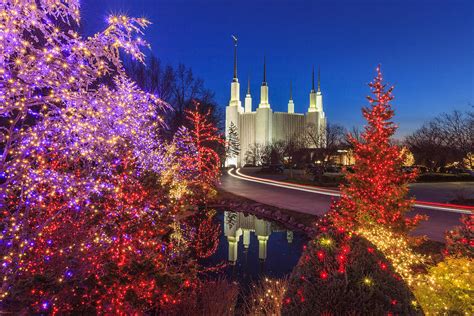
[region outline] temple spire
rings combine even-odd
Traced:
[[[315,91],[314,76],[314,67],[313,65],[312,72],[312,87],[311,91],[313,92]]]
[[[250,92],[250,77],[248,77],[248,81],[247,92],[245,99],[245,106],[244,104],[245,113],[251,113],[252,111],[252,100]]]
[[[321,92],[320,85],[320,66],[318,66],[318,90],[316,91]]]
[[[233,81],[238,81],[237,76],[237,36],[236,38],[233,34],[232,37],[234,41],[234,66]]]
[[[266,78],[266,57],[264,56],[263,72],[263,80],[262,85],[266,86],[267,85]]]
[[[230,37],[232,37],[234,44],[234,64],[233,79],[231,83],[231,96],[229,104],[229,106],[236,106],[239,113],[243,111],[241,104],[240,97],[240,84],[237,77],[237,37],[233,35]]]
[[[263,81],[261,86],[260,101],[259,108],[270,108],[270,105],[268,101],[268,86],[266,80],[266,59],[264,55],[263,75]]]
[[[292,83],[290,79],[290,100],[292,100]]]
[[[294,106],[295,108],[294,103],[292,97],[292,82],[290,79],[290,96],[288,104],[288,113],[294,113]]]

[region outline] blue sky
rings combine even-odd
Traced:
[[[232,74],[232,58],[233,50],[231,34],[239,36],[239,62],[238,73],[242,88],[241,95],[245,93],[247,77],[250,77],[254,107],[259,103],[259,89],[262,79],[262,61],[265,54],[267,59],[267,79],[270,91],[270,104],[275,111],[286,111],[290,79],[293,83],[293,94],[297,112],[306,111],[309,101],[311,66],[321,67],[322,87],[325,111],[329,121],[349,127],[364,124],[360,108],[366,104],[365,97],[369,92],[367,84],[372,78],[377,64],[381,63],[385,79],[395,86],[393,103],[396,114],[395,121],[400,125],[399,136],[407,134],[437,114],[454,109],[464,110],[472,109],[474,84],[474,1],[462,0],[438,1],[399,0],[359,1],[323,1],[275,0],[271,1],[223,0],[134,0],[82,0],[83,27],[88,35],[105,27],[105,19],[108,14],[123,14],[146,17],[154,23],[147,29],[145,38],[150,42],[152,52],[166,63],[175,65],[180,62],[192,67],[194,72],[204,79],[206,86],[215,92],[217,102],[223,107],[229,102]]]

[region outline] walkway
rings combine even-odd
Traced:
[[[256,176],[252,170],[245,169],[245,174],[240,169],[237,174],[235,170],[222,176],[221,188],[234,194],[266,204],[299,212],[317,215],[322,215],[328,210],[332,200],[338,198],[338,191],[333,189],[319,188],[289,184],[276,180],[264,179]],[[448,205],[431,204],[430,201],[437,202],[437,194],[431,194],[436,198],[422,202],[418,202],[417,206],[411,215],[417,213],[429,215],[429,220],[421,224],[419,228],[415,231],[415,234],[425,235],[434,240],[443,241],[445,231],[450,229],[455,226],[459,225],[459,219],[462,213],[470,213],[474,208],[470,207],[464,208],[459,208]],[[431,191],[421,185],[421,189],[415,187],[411,189],[415,195],[417,190],[421,190],[426,199]]]

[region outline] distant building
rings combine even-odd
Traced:
[[[234,73],[231,85],[231,95],[229,104],[226,108],[226,136],[228,136],[230,127],[232,123],[237,127],[240,144],[240,154],[236,157],[229,157],[226,161],[226,166],[234,165],[239,166],[245,164],[245,153],[255,144],[266,145],[272,142],[282,140],[287,140],[299,135],[301,135],[307,125],[312,124],[316,126],[317,130],[321,130],[326,124],[326,118],[323,109],[323,104],[322,95],[320,87],[320,74],[318,71],[318,79],[317,90],[315,89],[314,68],[312,74],[312,86],[309,96],[309,105],[306,113],[294,113],[295,106],[292,97],[291,84],[290,87],[290,96],[287,112],[273,112],[270,105],[269,98],[269,87],[267,83],[265,58],[263,65],[263,80],[260,91],[260,102],[255,112],[252,108],[252,99],[250,91],[250,83],[248,86],[243,108],[240,98],[240,85],[237,76],[237,45],[234,46]]]

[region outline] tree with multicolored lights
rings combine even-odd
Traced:
[[[168,236],[173,230],[176,213],[198,202],[201,193],[192,189],[199,184],[209,188],[218,175],[218,170],[192,162],[197,148],[208,156],[214,157],[207,147],[213,138],[202,136],[195,142],[196,135],[206,135],[213,128],[196,124],[200,133],[189,131],[189,142],[166,143],[160,136],[167,107],[160,99],[137,88],[126,76],[120,60],[119,50],[123,50],[139,60],[144,60],[139,48],[146,44],[139,36],[142,28],[149,24],[148,20],[117,16],[110,16],[106,30],[86,39],[81,38],[74,30],[79,22],[79,1],[60,2],[42,1],[29,2],[7,1],[0,4],[0,31],[4,41],[0,49],[1,146],[2,156],[0,167],[0,246],[2,282],[0,296],[2,307],[14,313],[132,313],[157,312],[179,303],[183,293],[195,288],[199,267],[189,257],[189,250],[175,248]],[[181,171],[193,174],[194,183],[180,183]],[[198,119],[203,122],[207,119],[202,115]]]
[[[347,184],[341,185],[341,199],[334,206],[336,210],[333,214],[335,224],[346,228],[353,229],[359,225],[372,224],[379,224],[387,226],[397,231],[406,231],[412,228],[421,220],[421,216],[416,216],[412,218],[406,218],[405,214],[410,210],[413,204],[413,200],[408,198],[408,183],[414,179],[416,173],[404,173],[402,168],[405,158],[400,148],[392,143],[392,137],[397,127],[391,120],[394,115],[390,102],[393,98],[392,92],[393,87],[388,88],[383,81],[381,70],[377,66],[377,76],[369,85],[371,89],[373,96],[366,97],[371,105],[362,110],[364,116],[368,123],[365,128],[360,141],[353,137],[348,137],[354,149],[355,163],[353,173],[345,172]]]

